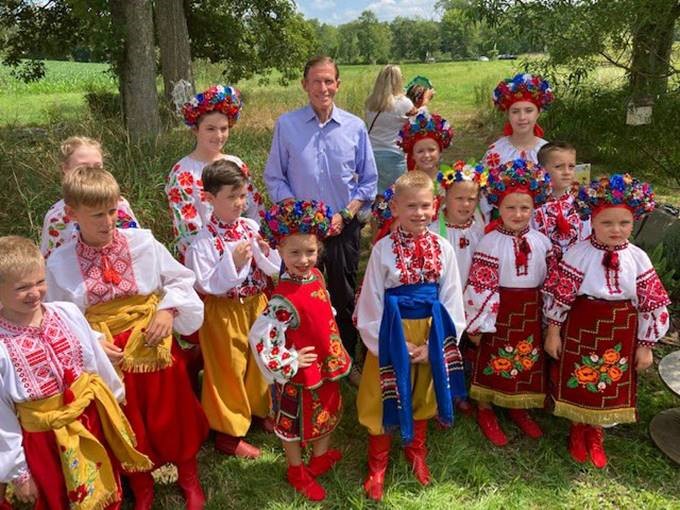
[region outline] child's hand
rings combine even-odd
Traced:
[[[102,339],[101,344],[106,355],[114,366],[118,365],[121,361],[123,357],[123,350],[119,347],[112,343]]]
[[[306,368],[312,365],[317,359],[317,355],[314,353],[315,349],[313,346],[309,346],[301,348],[297,351],[298,355],[298,364],[299,368]]]
[[[481,340],[481,336],[483,335],[478,334],[476,335],[468,335],[469,340],[476,346],[479,346]]]
[[[411,364],[421,364],[429,362],[429,352],[427,343],[417,347],[413,353],[411,360]]]
[[[544,344],[544,349],[546,353],[550,356],[555,359],[559,359],[562,351],[562,343],[559,328],[552,328],[551,325],[547,328]]]
[[[639,346],[636,350],[635,357],[636,365],[636,369],[638,372],[643,371],[650,367],[653,362],[653,353],[651,348],[643,346]]]
[[[37,499],[39,494],[33,478],[29,477],[27,480],[19,484],[15,484],[14,491],[16,496],[20,501],[24,503],[28,503],[33,504]]]
[[[249,262],[252,257],[252,247],[249,241],[243,241],[234,248],[233,254],[233,260],[236,267],[237,271],[241,270],[247,262]]]
[[[145,336],[145,344],[150,347],[153,347],[157,345],[165,338],[171,334],[173,329],[174,315],[171,310],[157,310],[154,316],[145,331],[143,331]]]
[[[258,234],[257,242],[258,246],[262,252],[265,257],[269,257],[270,248],[269,244],[260,236]]]

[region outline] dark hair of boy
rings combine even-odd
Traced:
[[[550,154],[556,151],[563,151],[576,152],[576,148],[570,143],[565,141],[556,140],[547,143],[540,148],[537,155],[538,162],[540,166],[545,166],[549,160]]]
[[[220,159],[204,167],[202,173],[203,191],[216,195],[223,186],[234,186],[238,187],[245,186],[248,181],[247,177],[238,164],[232,161],[225,159]]]

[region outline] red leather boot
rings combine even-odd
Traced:
[[[317,456],[312,456],[307,466],[310,473],[315,478],[322,475],[330,470],[342,457],[341,451],[336,449],[328,449],[324,454]]]
[[[478,407],[477,418],[478,425],[485,436],[496,446],[505,446],[508,442],[508,440],[502,429],[501,429],[493,409]]]
[[[588,454],[586,446],[586,433],[588,426],[585,424],[575,422],[571,424],[569,438],[569,452],[573,460],[579,463],[585,463],[588,458]]]
[[[134,506],[134,510],[149,510],[152,508],[154,497],[154,481],[150,472],[142,472],[138,473],[132,473],[128,475],[128,479],[135,498]]]
[[[232,436],[227,434],[218,432],[215,437],[215,449],[221,453],[227,455],[231,455],[242,458],[253,459],[258,458],[261,454],[260,449],[253,445],[247,442],[244,438]]]
[[[405,457],[411,466],[416,478],[422,486],[428,485],[431,480],[430,474],[426,459],[428,450],[426,443],[428,422],[425,420],[414,420],[414,435],[412,443],[404,448]]]
[[[528,437],[535,439],[542,437],[543,433],[540,427],[533,419],[525,409],[509,409],[509,416]]]
[[[203,510],[205,503],[205,496],[199,481],[197,462],[195,458],[177,465],[178,471],[178,483],[185,497],[187,510]]]
[[[384,434],[382,435],[369,435],[368,450],[368,473],[363,485],[365,491],[368,497],[373,500],[378,501],[382,500],[384,489],[384,484],[385,474],[388,466],[390,450],[392,439],[391,434]]]
[[[608,461],[606,453],[603,445],[604,439],[604,431],[602,427],[598,426],[586,426],[586,444],[592,464],[597,468],[602,469],[607,465]]]
[[[304,464],[301,464],[297,466],[289,466],[287,472],[287,479],[289,484],[293,486],[295,490],[311,501],[321,501],[325,499],[325,490],[313,477]]]

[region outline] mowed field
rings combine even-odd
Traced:
[[[466,508],[475,509],[680,509],[680,479],[677,468],[660,453],[650,440],[647,429],[650,419],[659,411],[679,404],[651,369],[640,381],[640,423],[615,427],[606,433],[610,464],[604,471],[571,462],[566,449],[567,422],[541,412],[536,414],[547,435],[537,442],[523,437],[501,412],[502,424],[512,440],[506,448],[493,448],[482,436],[472,418],[459,417],[452,429],[444,431],[430,427],[430,464],[434,480],[428,488],[420,487],[411,474],[396,443],[393,449],[384,502],[377,505],[365,499],[360,484],[365,475],[366,431],[356,422],[355,389],[344,386],[345,414],[333,440],[345,455],[335,470],[321,478],[329,498],[318,506],[305,502],[284,482],[285,460],[277,438],[255,431],[249,439],[263,447],[264,455],[256,461],[244,461],[215,454],[210,440],[200,453],[201,480],[209,498],[208,509],[252,509],[290,510],[304,508],[351,509],[385,508],[405,510]],[[84,94],[90,91],[115,91],[115,84],[103,65],[50,62],[45,81],[24,85],[11,78],[7,70],[0,67],[0,211],[0,234],[17,233],[38,239],[43,213],[59,197],[58,142],[75,133],[102,139],[108,167],[114,172],[143,226],[152,229],[161,240],[169,241],[169,214],[162,190],[164,179],[172,163],[192,150],[192,135],[179,123],[153,143],[131,146],[118,121],[93,117],[85,107]],[[489,95],[498,80],[516,71],[517,62],[464,62],[401,66],[406,77],[423,74],[433,81],[438,92],[430,108],[448,118],[457,133],[446,159],[480,157],[487,143],[499,135],[502,121],[488,115]],[[298,83],[260,85],[256,79],[236,84],[242,89],[245,105],[241,120],[233,130],[225,150],[246,160],[262,188],[261,173],[268,153],[274,121],[283,112],[305,104],[305,96]],[[342,84],[336,102],[359,115],[380,66],[341,67]],[[157,491],[156,509],[183,508],[183,501],[176,486],[161,484]],[[221,78],[219,67],[198,64],[196,68],[199,86],[229,82]],[[618,80],[619,74],[607,68],[598,76],[605,80]],[[169,400],[173,395],[158,395]]]

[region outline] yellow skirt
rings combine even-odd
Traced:
[[[378,358],[368,351],[365,361],[357,397],[358,418],[360,424],[367,428],[370,435],[376,435],[385,434],[382,424],[383,412],[383,404],[380,383]],[[428,420],[437,415],[437,404],[431,372],[430,364],[411,364],[412,405],[414,420]],[[431,318],[412,320],[402,320],[404,335],[407,341],[418,346],[426,342],[429,334]]]
[[[204,375],[201,402],[211,428],[219,432],[238,437],[245,436],[251,424],[252,416],[267,417],[270,407],[270,397],[269,386],[259,370],[248,342],[248,334],[253,323],[266,307],[267,299],[264,293],[241,300],[212,296],[207,296],[205,300],[204,322],[199,332],[199,340],[204,360]]]

